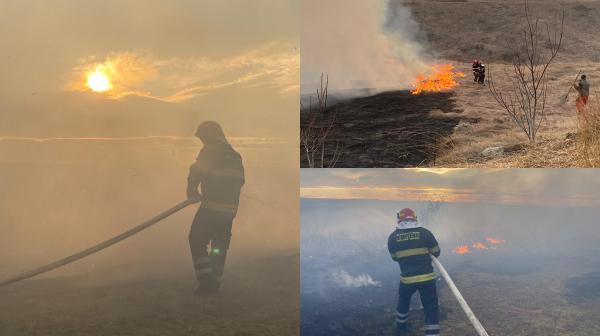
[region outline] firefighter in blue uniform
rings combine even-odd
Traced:
[[[241,188],[245,182],[244,175],[244,170],[241,157],[228,142],[220,125],[212,120],[201,123],[195,134],[203,143],[203,147],[200,152],[195,163],[190,166],[187,191],[188,200],[201,200],[201,204],[193,220],[189,236],[189,240],[198,286],[196,290],[196,295],[204,295],[217,292],[220,287],[224,269],[225,261],[231,238],[232,223],[237,213]],[[201,187],[201,194],[197,188]]]
[[[397,215],[397,228],[388,238],[388,250],[393,260],[399,263],[401,274],[399,289],[399,297],[396,314],[396,335],[405,335],[407,331],[407,323],[412,295],[417,291],[419,292],[425,315],[425,330],[427,336],[439,336],[439,309],[436,285],[437,275],[434,271],[431,263],[430,254],[436,257],[440,256],[440,249],[434,235],[428,230],[421,227],[413,210],[407,208],[400,211]]]

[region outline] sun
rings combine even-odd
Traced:
[[[99,69],[97,68],[92,72],[88,73],[87,78],[87,85],[92,91],[97,92],[104,92],[109,90],[113,87],[108,76]]]

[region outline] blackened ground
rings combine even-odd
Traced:
[[[301,313],[301,327],[302,335],[321,336],[388,335],[393,334],[398,285],[396,275],[386,281],[380,286],[371,286],[357,289],[337,290],[329,290],[326,304],[319,296],[302,294]],[[417,331],[423,328],[424,314],[421,308],[411,311],[409,320],[412,328]],[[443,304],[440,308],[440,317],[443,322],[447,314],[448,310]],[[413,304],[420,306],[417,295],[413,299]],[[440,288],[444,284],[439,282]]]
[[[442,257],[442,261],[467,301],[490,335],[536,336],[559,335],[600,335],[600,326],[597,322],[600,318],[600,279],[599,264],[590,256],[550,257],[543,259],[542,255],[530,258],[522,254],[522,260],[512,253],[505,254],[495,250],[488,255],[472,254],[463,256],[449,255]],[[348,272],[354,275],[362,273],[370,274],[381,285],[346,289],[326,283],[318,275],[328,273],[332,264],[347,268],[343,259],[338,259],[338,264],[327,260],[324,264],[316,257],[302,263],[301,304],[301,327],[302,335],[312,336],[393,335],[394,311],[397,297],[398,271],[383,272],[377,270],[377,263],[372,261],[366,265],[357,254],[356,258],[360,264],[348,268]],[[439,281],[440,312],[442,335],[476,336],[477,334],[447,287]],[[415,310],[410,313],[411,336],[423,335],[423,310]],[[522,266],[528,262],[530,270],[526,271]],[[492,263],[488,269],[482,265]]]
[[[331,157],[338,150],[340,156],[334,167],[411,167],[434,164],[443,139],[451,134],[459,121],[458,112],[453,93],[430,93],[414,95],[407,91],[392,91],[371,96],[352,99],[338,103],[330,107],[321,115],[316,116],[317,124],[327,124],[333,119],[334,127],[325,145],[325,157]],[[304,129],[308,126],[311,114],[304,110],[301,116],[301,125]],[[301,167],[309,167],[303,148],[301,148]]]
[[[567,281],[567,292],[571,303],[584,303],[600,299],[600,271],[593,272],[587,273],[581,276],[577,276],[572,278]]]

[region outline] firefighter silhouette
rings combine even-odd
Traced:
[[[198,286],[196,294],[203,295],[217,292],[220,287],[224,269],[226,257],[231,238],[232,223],[237,213],[241,188],[245,182],[243,165],[241,157],[228,142],[220,125],[213,121],[207,121],[200,124],[195,134],[203,143],[203,147],[197,157],[196,162],[192,164],[189,171],[187,193],[188,199],[200,199],[201,203],[192,224],[189,236],[189,240]],[[198,188],[202,189],[200,194]]]

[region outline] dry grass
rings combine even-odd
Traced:
[[[594,165],[586,156],[592,158],[598,157],[598,152],[593,152],[592,147],[600,148],[599,134],[594,135],[589,130],[583,138],[574,134],[581,133],[585,124],[578,120],[574,101],[577,95],[572,92],[566,105],[559,102],[572,83],[574,75],[581,69],[591,78],[600,78],[600,68],[598,64],[589,62],[567,63],[556,63],[551,75],[552,95],[548,97],[548,110],[536,144],[530,144],[527,139],[497,105],[485,87],[472,84],[470,78],[465,78],[455,92],[457,108],[462,111],[458,116],[463,120],[472,120],[476,122],[461,122],[463,126],[456,129],[445,141],[446,145],[445,150],[440,151],[434,166],[455,167],[589,167]],[[481,156],[481,152],[487,147],[502,146],[509,149],[501,158],[486,158]],[[496,79],[500,85],[510,85],[506,72],[510,69],[508,65],[498,64],[493,66],[498,74]],[[600,107],[592,96],[587,111],[590,121],[597,120],[596,127],[600,127],[600,120],[594,115],[600,115]],[[469,64],[458,65],[462,71],[468,71]],[[585,139],[587,148],[581,143]],[[593,145],[593,141],[598,141],[598,145]],[[595,79],[593,85],[597,85]]]
[[[592,99],[588,107],[581,112],[579,116],[578,132],[576,137],[577,143],[577,151],[579,155],[578,160],[579,165],[585,167],[600,167],[600,102],[596,99]]]

